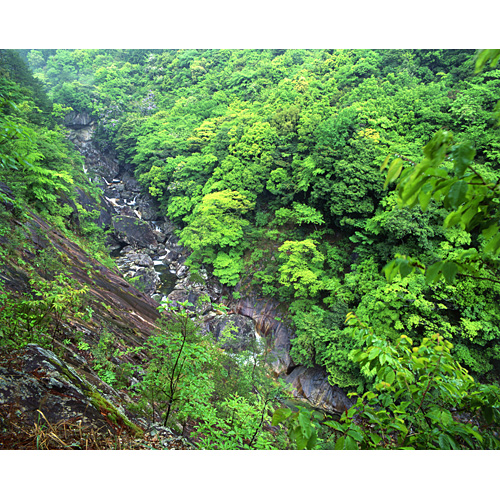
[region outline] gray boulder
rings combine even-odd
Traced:
[[[145,267],[153,267],[154,264],[153,261],[149,255],[142,253],[129,252],[122,257],[118,258],[115,262],[118,267],[123,270],[123,269],[127,270],[131,268],[136,266]]]
[[[69,128],[75,129],[79,129],[83,128],[88,127],[94,122],[93,118],[86,112],[77,112],[73,111],[64,117],[64,125]]]
[[[140,219],[128,216],[118,215],[113,217],[112,222],[116,237],[120,242],[140,248],[148,248],[153,249],[157,247],[157,241],[153,231],[148,223]]]
[[[321,409],[327,412],[339,414],[350,408],[352,403],[345,393],[339,387],[330,385],[328,381],[328,376],[324,370],[320,368],[307,368],[303,366],[298,366],[284,380],[294,388],[292,394],[296,397],[304,400],[316,408]]]
[[[251,348],[257,337],[254,323],[250,318],[237,314],[232,314],[228,315],[219,315],[214,317],[208,324],[208,329],[214,336],[217,341],[221,341],[223,349],[230,350],[237,352]]]
[[[141,186],[139,182],[135,179],[133,175],[128,172],[124,172],[122,176],[121,175],[121,179],[125,187],[125,190],[129,192],[135,193],[139,193],[141,190]]]
[[[146,195],[140,195],[137,199],[137,210],[140,214],[142,219],[149,221],[153,221],[158,219],[159,214],[158,209],[158,205],[156,201],[150,197]]]
[[[140,267],[136,270],[130,271],[123,276],[133,278],[133,282],[134,286],[148,295],[151,296],[155,293],[160,283],[160,280],[154,268],[144,267]]]

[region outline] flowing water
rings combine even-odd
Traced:
[[[155,270],[158,274],[161,281],[161,283],[157,289],[156,293],[166,296],[174,290],[177,280],[176,274],[171,271],[168,265],[162,264],[155,265]]]

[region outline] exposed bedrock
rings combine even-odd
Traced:
[[[212,318],[208,323],[207,328],[214,336],[217,341],[221,341],[223,349],[238,352],[245,350],[252,350],[258,336],[256,332],[255,324],[253,320],[245,316],[237,314],[229,315],[218,315]]]
[[[14,418],[11,412],[15,412],[25,425],[33,426],[36,422],[43,428],[47,427],[47,423],[56,424],[61,421],[70,422],[79,422],[83,428],[90,428],[97,432],[113,433],[128,420],[123,409],[116,410],[124,403],[117,392],[107,386],[106,400],[102,395],[105,391],[100,387],[100,393],[87,381],[88,375],[83,377],[78,374],[77,368],[67,363],[50,351],[31,344],[16,352],[12,359],[8,356],[0,361],[0,405],[4,410],[6,417]],[[110,411],[114,411],[113,420],[107,417]]]
[[[326,372],[320,368],[307,368],[303,366],[297,366],[289,375],[285,377],[285,381],[292,385],[293,389],[293,396],[305,399],[313,406],[330,413],[341,413],[350,407],[352,403],[346,395],[344,391],[337,387],[329,384]]]
[[[296,365],[290,355],[291,342],[294,332],[282,319],[282,313],[279,301],[249,295],[235,302],[234,311],[239,314],[252,318],[255,323],[256,331],[268,341],[272,346],[271,366],[275,374],[285,379],[293,388],[293,395],[298,398],[307,401],[310,405],[330,413],[341,413],[352,404],[341,388],[331,385],[328,381],[328,375],[324,369],[320,367],[308,368]]]
[[[272,368],[276,375],[280,375],[288,373],[293,369],[294,365],[289,353],[290,349],[290,339],[293,332],[285,323],[277,319],[280,315],[278,302],[272,299],[266,299],[254,296],[247,296],[236,302],[234,306],[234,311],[239,314],[249,317],[255,322],[257,333],[272,343],[272,349],[273,359],[271,363]]]

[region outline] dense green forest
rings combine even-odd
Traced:
[[[84,180],[81,161],[66,139],[61,119],[70,111],[92,115],[98,123],[94,140],[102,151],[115,152],[120,163],[132,166],[140,185],[158,200],[163,214],[176,224],[181,243],[192,251],[187,262],[192,272],[207,269],[237,298],[252,291],[281,301],[283,308],[282,320],[294,328],[291,355],[296,364],[324,367],[332,385],[367,396],[389,413],[372,417],[383,431],[396,414],[410,412],[411,402],[400,394],[433,395],[436,408],[459,403],[470,409],[485,408],[488,422],[498,419],[498,382],[500,374],[500,279],[498,275],[498,187],[500,180],[500,134],[499,123],[500,75],[496,51],[484,52],[478,60],[478,50],[193,50],[99,50],[26,49],[0,52],[0,97],[2,128],[0,139],[0,178],[16,195],[63,227],[68,224],[58,198],[71,195],[70,185]],[[447,428],[446,438],[421,433],[420,441],[402,440],[403,446],[456,448],[477,439],[486,447],[496,447],[495,438],[484,442],[477,435],[450,431],[453,421],[443,409],[431,423]],[[382,440],[346,421],[329,425],[338,435],[337,448],[377,447]],[[309,413],[306,421],[283,409],[274,420],[287,422],[298,447],[313,447],[317,424]],[[83,231],[104,260],[103,236],[93,224]],[[392,429],[407,437],[409,427],[397,422]],[[431,167],[424,182],[411,175]]]

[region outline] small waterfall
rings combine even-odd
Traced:
[[[137,194],[136,194],[133,200],[126,203],[130,206],[135,206],[136,204],[136,200],[139,195]]]

